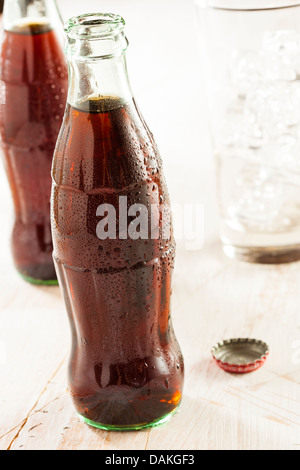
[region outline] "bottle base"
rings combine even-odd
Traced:
[[[54,286],[58,286],[58,280],[41,280],[33,278],[29,276],[27,276],[21,273],[19,273],[22,279],[31,284],[35,285]]]
[[[128,425],[123,426],[117,425],[108,425],[95,422],[77,413],[80,419],[87,424],[92,427],[103,430],[108,431],[126,432],[127,431],[137,431],[162,425],[168,422],[174,414],[178,411],[178,407],[173,410],[173,411],[154,421],[146,424]]]
[[[266,264],[281,264],[295,262],[300,261],[300,245],[295,245],[276,247],[277,246],[263,247],[248,247],[236,246],[228,244],[223,244],[223,250],[226,256],[232,259],[251,263]]]

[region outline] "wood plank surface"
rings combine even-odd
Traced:
[[[90,428],[77,418],[68,394],[66,378],[70,341],[69,323],[58,287],[34,287],[22,281],[12,266],[9,247],[9,236],[11,229],[11,200],[3,168],[0,172],[0,244],[1,248],[0,287],[0,450],[19,450],[166,449],[170,450],[223,449],[300,449],[300,263],[277,266],[261,266],[230,261],[223,254],[219,242],[213,166],[209,141],[203,86],[200,72],[193,3],[189,0],[102,0],[103,11],[120,12],[128,21],[127,33],[131,43],[129,55],[129,71],[135,94],[148,123],[155,135],[164,159],[165,171],[173,203],[178,206],[192,202],[201,204],[204,209],[205,242],[203,248],[191,252],[187,240],[178,240],[177,259],[173,291],[173,317],[175,329],[185,357],[186,377],[183,402],[178,413],[166,425],[146,431],[123,433],[110,433]],[[212,360],[210,350],[214,343],[232,337],[254,337],[269,342],[271,354],[263,368],[252,374],[241,376],[230,375],[219,369]],[[84,12],[81,1],[60,0],[65,17]],[[97,11],[98,1],[85,0],[85,10]]]

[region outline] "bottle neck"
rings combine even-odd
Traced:
[[[3,16],[3,25],[5,30],[10,31],[25,27],[30,24],[38,24],[47,25],[53,28],[59,26],[61,27],[63,22],[60,13],[58,9],[56,0],[5,0]]]
[[[117,106],[120,102],[126,104],[133,98],[128,78],[126,62],[126,53],[128,42],[124,33],[125,22],[120,16],[111,14],[90,14],[72,18],[66,23],[65,28],[67,37],[66,52],[69,62],[69,88],[68,101],[71,106],[86,109],[90,103],[99,104],[103,103]]]
[[[95,103],[104,100],[107,106],[116,107],[127,103],[132,100],[132,92],[130,86],[128,77],[125,53],[118,56],[105,59],[100,58],[87,61],[75,59],[69,61],[69,84],[68,103],[72,106],[81,109],[89,109],[91,101]]]

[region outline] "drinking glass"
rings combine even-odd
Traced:
[[[207,91],[213,146],[216,159],[217,186],[221,226],[221,238],[225,253],[231,258],[260,263],[279,263],[300,260],[300,2],[277,0],[197,0],[200,23],[202,54]]]

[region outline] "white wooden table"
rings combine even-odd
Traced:
[[[258,266],[229,261],[222,253],[218,239],[217,212],[215,200],[213,167],[209,142],[203,87],[199,64],[194,7],[191,0],[101,0],[101,10],[121,13],[127,20],[127,34],[131,43],[128,55],[130,78],[140,107],[155,135],[165,161],[165,171],[174,204],[197,202],[205,207],[205,243],[202,250],[187,251],[185,241],[179,241],[173,294],[173,315],[175,328],[185,356],[186,378],[183,402],[179,412],[165,426],[134,433],[111,433],[93,429],[82,423],[75,414],[67,390],[66,380],[70,338],[69,327],[64,305],[58,288],[34,287],[23,282],[12,268],[8,241],[11,227],[11,201],[3,169],[0,173],[0,240],[1,244],[0,287],[0,449],[27,450],[70,449],[165,449],[169,450],[222,449],[300,449],[300,263],[277,266]],[[243,376],[229,375],[218,368],[211,359],[210,350],[213,343],[231,337],[255,337],[269,343],[272,352],[264,367],[255,373]],[[65,17],[84,12],[81,1],[59,0]],[[85,10],[96,11],[99,1],[85,0]]]

